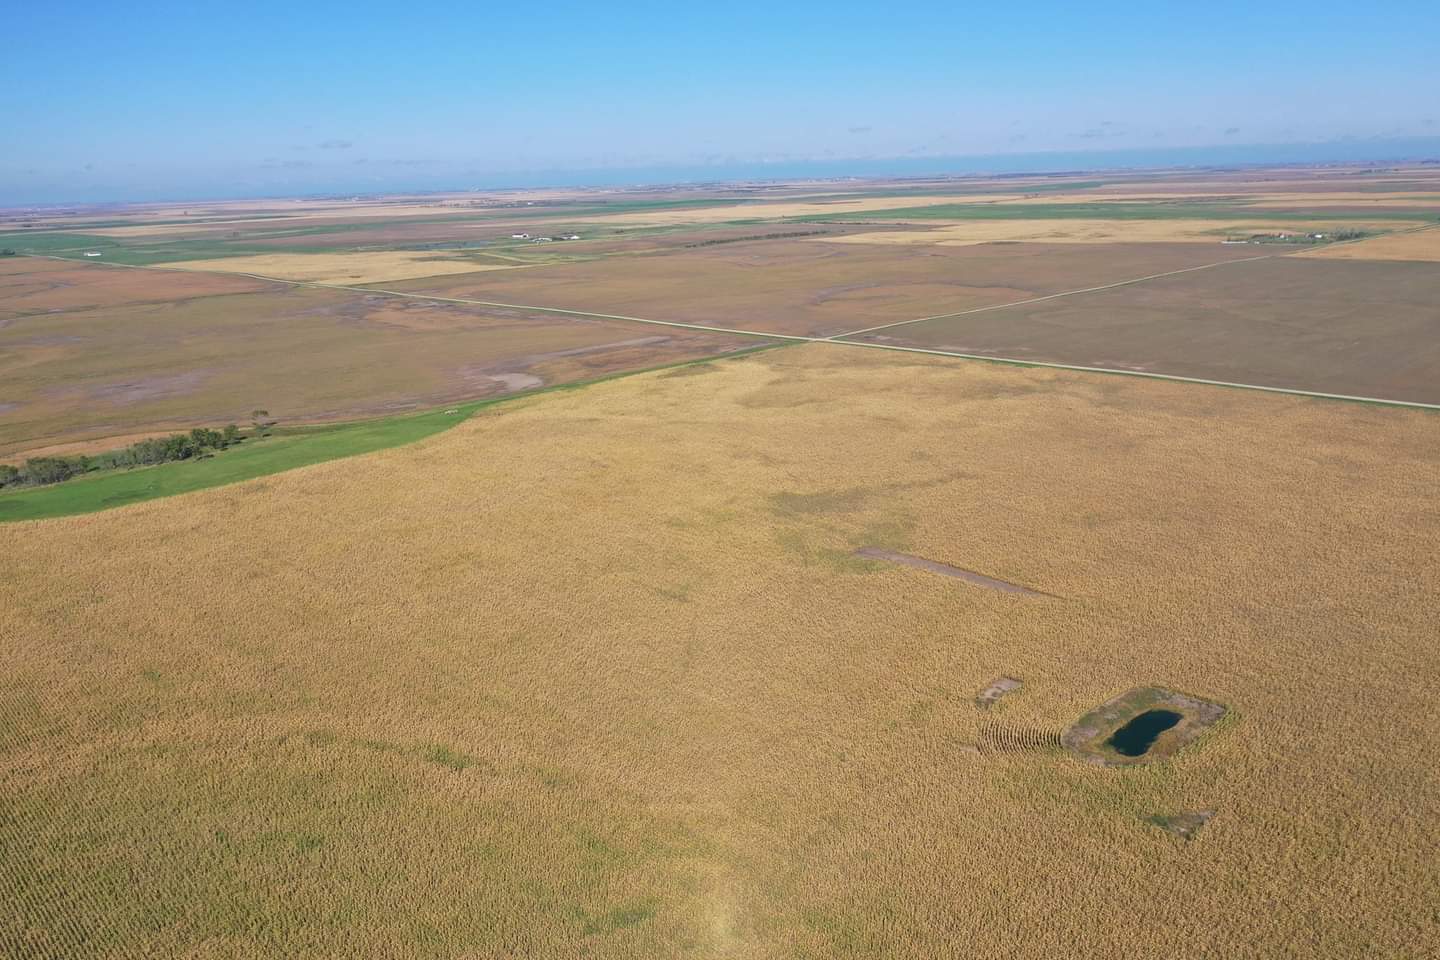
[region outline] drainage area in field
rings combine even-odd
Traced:
[[[1125,766],[1163,760],[1197,739],[1226,713],[1225,705],[1192,695],[1157,687],[1138,687],[1115,697],[1081,717],[1064,734],[1063,745],[1082,760],[1108,766]]]
[[[1052,595],[1020,585],[936,561],[879,547],[866,546],[856,550],[855,556],[891,562],[962,580],[971,584],[1002,592],[1034,597],[1051,597]]]

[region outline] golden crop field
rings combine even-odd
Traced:
[[[399,251],[377,251],[372,252],[318,253],[283,253],[178,262],[172,265],[175,269],[183,269],[252,275],[290,280],[329,283],[371,283],[491,270],[515,269],[509,266],[481,263],[465,259],[448,259],[433,252]]]
[[[424,443],[88,516],[0,526],[0,672],[0,955],[28,957],[1034,957],[1422,957],[1440,938],[1440,747],[1434,617],[1440,586],[1433,534],[1440,522],[1440,422],[1433,413],[950,360],[817,342],[495,406]],[[1119,693],[1152,685],[1225,704],[1225,718],[1168,761],[1128,768],[1094,767],[1050,746],[1068,724]],[[853,555],[863,545],[904,552],[1046,593],[1023,596]],[[1187,841],[1150,821],[1213,809],[1216,815]],[[999,676],[1024,682],[983,711],[974,698]]]
[[[957,246],[993,243],[1064,243],[1087,244],[1143,243],[1199,243],[1215,245],[1228,236],[1244,237],[1279,232],[1301,233],[1318,230],[1331,231],[1355,226],[1322,221],[1270,222],[1246,222],[1242,220],[1213,220],[1181,219],[1129,220],[1096,218],[1092,219],[1022,219],[976,220],[932,226],[928,229],[897,231],[880,230],[817,238],[813,242],[853,244],[887,244]],[[1379,220],[1362,225],[1367,229],[1392,229],[1406,225]],[[914,221],[921,225],[931,225],[934,221]]]
[[[1305,252],[1306,256],[1328,259],[1361,260],[1386,260],[1440,262],[1440,228],[1432,227],[1426,229],[1379,236],[1355,242],[1321,247]]]

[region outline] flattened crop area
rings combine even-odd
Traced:
[[[1440,264],[1319,260],[1303,257],[1279,257],[1173,276],[1034,304],[910,324],[864,335],[864,340],[981,355],[1140,371],[1356,396],[1438,403],[1440,395]]]
[[[505,392],[520,382],[505,375],[523,374],[549,385],[756,345],[754,340],[635,325],[326,290],[283,287],[267,292],[36,314],[10,319],[0,330],[0,457],[59,443],[247,419],[257,407],[286,422],[365,416]],[[79,273],[121,274],[136,281],[137,291],[183,289],[192,278],[201,287],[223,287],[231,278],[163,271],[77,267]]]
[[[1180,244],[1100,245],[991,245],[921,250],[869,244],[836,244],[800,239],[728,244],[648,256],[529,268],[521,271],[387,284],[386,289],[617,314],[776,333],[826,336],[875,325],[992,304],[1255,254],[1254,248]]]
[[[1440,456],[1432,413],[808,344],[499,405],[421,444],[91,516],[0,526],[0,676],[0,953],[64,956],[897,957],[983,956],[1120,958],[1181,952],[1195,957],[1413,957],[1440,938],[1432,893],[1440,853],[1434,614],[1440,592],[1433,533],[1440,521]],[[1136,686],[1171,690],[1225,705],[1226,716],[1180,750],[1133,769],[1081,762],[1057,744],[1074,721]],[[1053,595],[1030,599],[854,557],[866,545],[944,561]],[[1025,684],[982,710],[974,699],[999,677]]]

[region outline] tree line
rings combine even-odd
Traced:
[[[46,456],[27,459],[21,467],[0,464],[0,487],[32,486],[58,483],[93,471],[147,465],[202,458],[224,450],[244,439],[237,425],[232,423],[220,430],[198,427],[188,432],[143,440],[122,449],[91,456]]]

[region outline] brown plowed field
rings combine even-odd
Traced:
[[[884,323],[998,303],[1256,254],[1255,247],[1187,244],[1088,245],[1002,244],[922,249],[863,244],[839,244],[798,239],[721,245],[641,258],[549,265],[506,274],[431,279],[387,284],[385,288],[541,306],[583,310],[778,333],[826,336]]]
[[[755,340],[622,323],[414,301],[329,290],[282,287],[276,291],[22,316],[0,326],[0,457],[63,442],[131,435],[146,429],[244,420],[258,407],[291,422],[364,416],[504,392],[506,383],[496,375],[524,373],[553,384],[756,345]],[[78,271],[125,275],[163,287],[172,280],[229,283],[230,278],[149,270],[107,270],[85,266]]]
[[[1440,264],[1347,261],[1284,257],[1237,264],[1034,304],[906,325],[865,335],[870,341],[984,355],[1123,369],[1377,398],[1440,403]]]
[[[136,303],[157,303],[273,289],[273,285],[253,279],[210,274],[194,274],[142,270],[28,257],[0,257],[0,323],[21,316]]]

